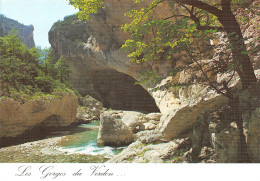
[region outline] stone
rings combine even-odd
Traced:
[[[184,139],[180,139],[182,140],[176,140],[166,143],[155,144],[151,144],[147,145],[142,143],[141,141],[137,141],[133,143],[126,148],[119,154],[115,156],[107,162],[110,163],[164,163],[166,159],[167,160],[171,160],[172,157],[178,152],[177,150],[180,145],[186,140]]]
[[[161,113],[150,113],[146,115],[145,115],[144,119],[146,119],[148,121],[152,120],[155,121],[159,122],[162,115]]]
[[[144,122],[143,120],[144,114],[138,112],[128,111],[124,111],[122,118],[122,121],[134,132],[132,133],[136,133],[142,130],[144,130]]]
[[[90,109],[93,109],[92,113],[96,115],[94,116],[98,116],[103,108],[103,104],[101,102],[94,98],[89,95],[88,95],[84,96],[85,97],[79,99],[79,104],[82,106],[86,107]]]
[[[169,141],[176,138],[180,138],[190,136],[192,135],[192,131],[193,125],[196,121],[199,116],[200,115],[205,111],[212,111],[217,110],[221,107],[225,106],[228,102],[227,98],[223,96],[220,96],[201,102],[191,107],[187,106],[178,110],[174,111],[167,115],[163,115],[157,129],[162,134],[163,138],[164,139]]]
[[[98,145],[101,146],[113,146],[117,147],[124,146],[128,145],[134,141],[135,137],[131,129],[127,126],[125,124],[121,119],[116,119],[118,118],[113,117],[109,111],[105,111],[107,112],[102,113],[100,119],[100,125],[98,133],[97,142]]]
[[[193,162],[196,162],[201,152],[202,146],[209,146],[210,141],[209,128],[208,118],[210,113],[209,112],[205,112],[200,115],[195,123],[194,122],[192,137],[192,158]]]
[[[159,121],[161,114],[159,113],[153,113],[145,115],[145,114],[139,112],[131,111],[109,111],[106,113],[111,115],[111,117],[122,120],[123,123],[132,130],[133,133],[137,133],[141,131],[148,130],[152,130],[156,128],[159,122]],[[149,120],[152,119],[156,119],[156,121],[154,120]]]
[[[71,94],[67,94],[60,98],[53,98],[49,101],[46,101],[40,98],[23,104],[14,100],[10,99],[5,100],[1,100],[0,105],[0,137],[14,137],[23,134],[24,132],[40,125],[46,127],[50,127],[54,126],[57,127],[68,126],[73,123],[76,117],[78,100],[76,96]]]
[[[157,126],[156,125],[149,122],[150,123],[145,123],[143,124],[145,128],[145,130],[154,130]]]
[[[88,123],[95,120],[99,120],[100,119],[100,115],[104,108],[102,103],[97,100],[94,98],[88,95],[84,96],[86,97],[79,98],[79,105],[80,105],[77,110],[77,116],[75,122],[75,124],[81,124]]]
[[[252,162],[256,162],[259,163],[260,161],[260,107],[258,107],[258,108],[254,110],[251,116],[249,123],[248,138],[247,142],[248,150],[249,155]]]
[[[215,140],[215,150],[217,153],[218,157],[217,162],[220,163],[237,163],[240,159],[239,146],[240,148],[240,141],[239,130],[234,128],[230,127],[230,129],[224,130],[216,135]]]
[[[201,114],[198,118],[193,127],[192,144],[192,161],[194,162],[213,163],[211,162],[224,163],[235,163],[243,161],[241,158],[242,156],[240,151],[241,145],[239,130],[236,123],[231,121],[230,110],[228,106],[225,106],[216,111],[210,112],[212,111],[207,111]],[[248,161],[246,153],[242,159]]]
[[[159,121],[151,120],[148,122],[157,126],[159,123]]]
[[[151,143],[161,141],[161,142],[165,142],[166,141],[162,139],[162,137],[161,133],[157,130],[156,129],[154,130],[147,130],[139,132],[136,135],[137,139],[141,141],[143,143]]]
[[[95,120],[99,120],[99,115],[97,116],[94,115],[91,110],[86,107],[78,107],[77,111],[77,115],[75,120],[74,123],[75,125],[82,124],[90,123],[90,122]]]

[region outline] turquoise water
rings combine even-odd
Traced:
[[[84,131],[67,136],[63,139],[59,145],[63,151],[65,151],[69,153],[82,153],[92,155],[99,155],[101,154],[107,157],[111,157],[121,152],[123,148],[124,147],[116,148],[107,146],[103,147],[98,147],[97,143],[98,129],[100,122],[98,121],[93,121],[92,123],[80,125],[79,128],[83,129]]]

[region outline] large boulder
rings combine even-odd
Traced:
[[[218,97],[204,101],[200,102],[197,104],[191,107],[187,106],[178,110],[174,111],[171,113],[167,115],[162,115],[161,120],[157,129],[161,132],[163,139],[169,141],[173,139],[182,137],[191,136],[193,125],[196,121],[199,116],[200,115],[205,111],[213,111],[219,109],[219,108],[224,106],[228,103],[228,99],[226,97],[222,96],[218,96]]]
[[[120,119],[120,115],[116,113],[112,114],[108,111],[105,112],[100,115],[100,125],[97,140],[97,144],[100,146],[115,146],[117,147],[124,146],[128,145],[134,141],[135,137],[131,129]]]
[[[77,98],[74,94],[69,94],[63,96],[59,98],[53,98],[47,101],[41,98],[22,104],[20,102],[10,99],[0,101],[0,137],[14,137],[22,134],[26,131],[38,126],[51,127],[55,126],[56,127],[67,126],[73,123],[74,119],[76,118],[77,108],[78,103]]]
[[[128,111],[124,111],[122,117],[122,121],[135,133],[139,131],[144,130],[144,124],[145,120],[143,119],[144,115],[144,114],[138,112]]]

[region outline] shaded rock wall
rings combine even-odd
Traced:
[[[158,112],[159,110],[156,105],[154,100],[148,92],[144,88],[139,85],[135,85],[135,78],[140,70],[142,69],[141,65],[129,61],[125,53],[120,51],[119,48],[120,43],[116,41],[112,32],[110,32],[103,28],[103,33],[98,34],[102,38],[102,51],[99,43],[92,34],[92,27],[83,22],[78,23],[64,26],[60,26],[52,28],[49,33],[49,38],[52,48],[57,56],[63,56],[70,62],[72,70],[71,81],[74,87],[83,95],[89,94],[90,95],[102,102],[105,107],[116,109],[141,111],[148,112]],[[111,48],[109,51],[108,47]]]

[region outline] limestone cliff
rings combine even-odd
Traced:
[[[117,37],[112,29],[105,21],[105,12],[101,12],[96,18],[95,25],[88,23],[76,21],[74,24],[57,25],[52,28],[49,33],[49,38],[52,48],[57,56],[62,56],[70,61],[72,70],[71,81],[74,87],[83,95],[89,94],[102,102],[104,106],[116,109],[137,110],[141,111],[156,112],[158,111],[153,99],[141,86],[135,84],[135,77],[142,67],[129,61],[125,53],[120,51],[119,49],[122,43]],[[99,38],[99,42],[95,36],[96,34]]]
[[[34,43],[33,33],[34,29],[33,25],[31,25],[27,26],[20,23],[19,22],[8,18],[3,15],[0,14],[0,36],[4,36],[8,34],[8,32],[15,28],[18,31],[19,35],[25,44],[30,48],[35,47],[35,41]]]
[[[71,80],[75,88],[82,94],[89,94],[100,100],[106,106],[113,106],[118,105],[117,108],[130,110],[129,108],[135,106],[146,107],[150,105],[153,107],[150,111],[154,109],[154,105],[151,100],[152,98],[162,114],[159,121],[154,130],[149,130],[141,131],[136,134],[137,138],[144,144],[158,141],[170,141],[176,139],[186,137],[192,137],[192,148],[193,156],[199,157],[206,162],[216,161],[219,162],[237,162],[239,158],[239,142],[238,129],[236,123],[231,121],[229,116],[230,112],[226,107],[229,103],[228,99],[219,95],[204,82],[197,79],[202,76],[202,72],[197,68],[196,64],[192,64],[180,54],[176,54],[173,60],[139,64],[129,61],[126,53],[121,51],[120,48],[129,35],[125,34],[120,28],[121,25],[128,22],[128,18],[124,16],[124,13],[132,9],[141,7],[146,0],[139,4],[131,3],[131,0],[120,1],[114,0],[106,0],[104,4],[105,8],[100,9],[98,13],[92,16],[93,21],[84,22],[76,19],[72,22],[65,21],[61,24],[57,24],[49,31],[49,39],[56,56],[63,56],[70,61],[72,68]],[[259,131],[257,127],[259,118],[259,97],[250,98],[246,97],[241,103],[241,113],[243,116],[245,137],[248,137],[247,143],[251,161],[255,162],[259,162],[258,134]],[[241,23],[241,28],[244,36],[250,39],[245,43],[250,43],[255,37],[259,37],[259,31],[256,30],[259,25],[259,15],[250,13],[248,14],[250,23],[246,24]],[[159,81],[149,84],[142,84],[142,87],[138,87],[139,91],[133,85],[135,81],[143,81],[139,74],[142,70],[151,71],[156,71],[159,76]],[[217,49],[215,50],[213,59],[218,59],[223,52],[228,53],[226,48],[227,42],[223,34],[219,34],[218,45]],[[259,57],[260,53],[256,51],[254,54],[249,54],[254,66],[257,78],[259,79],[260,75]],[[124,120],[122,119],[114,120],[114,123],[107,125],[105,121],[110,122],[110,119],[104,119],[104,126],[111,128],[109,132],[117,135],[119,128],[114,126],[119,122]],[[220,82],[230,77],[227,73],[212,76],[213,81]],[[239,95],[239,78],[236,74],[228,86],[232,87],[236,86]],[[157,16],[162,16],[167,15],[168,11],[167,7],[160,7],[156,9]],[[167,87],[167,83],[178,83],[184,85],[179,88]],[[199,62],[206,66],[211,64],[212,60],[202,60]],[[108,132],[101,129],[99,138]],[[258,49],[259,43],[250,49]],[[130,145],[128,152],[133,157]],[[243,106],[250,99],[255,100],[251,102]],[[140,129],[140,124],[133,129]],[[258,86],[254,92],[260,91]],[[149,92],[151,96],[148,95],[143,92]],[[131,121],[135,121],[132,114]],[[133,144],[135,148],[139,142]],[[168,146],[173,147],[169,142]],[[141,99],[136,95],[141,95]],[[153,89],[158,87],[162,89]],[[130,105],[125,107],[126,103]],[[172,76],[168,76],[170,72]],[[136,125],[137,121],[132,125]],[[209,150],[210,154],[206,154]],[[122,157],[126,160],[127,157]]]
[[[0,99],[0,137],[14,137],[23,134],[24,132],[39,126],[48,127],[54,127],[67,126],[71,124],[75,120],[77,111],[77,107],[78,101],[76,96],[68,94],[58,98],[53,97],[52,99],[47,101],[41,98],[21,104],[20,102],[10,99]]]
[[[130,62],[126,52],[121,51],[120,48],[129,35],[122,31],[121,25],[128,22],[129,18],[124,16],[124,13],[134,8],[140,8],[145,1],[139,4],[131,3],[131,0],[122,1],[112,0],[106,0],[104,3],[105,9],[100,9],[97,14],[92,15],[92,21],[84,22],[76,19],[72,22],[66,22],[66,20],[61,24],[54,25],[49,34],[49,40],[56,55],[65,57],[72,64],[72,70],[71,81],[76,89],[82,94],[89,94],[101,101],[105,106],[120,105],[115,108],[128,109],[132,106],[121,107],[127,104],[141,107],[150,105],[154,107],[153,101],[150,101],[151,97],[144,92],[146,91],[150,93],[161,113],[168,114],[174,111],[177,111],[187,106],[191,107],[202,101],[208,100],[219,95],[204,82],[200,82],[194,77],[200,77],[202,73],[194,64],[192,65],[181,53],[174,56],[173,60],[168,61],[162,60],[159,62],[148,62],[138,64],[134,62]],[[143,77],[138,74],[142,71],[156,71],[159,77],[157,82],[149,84],[142,84],[142,88],[133,87],[134,81],[142,81]],[[245,37],[252,35],[252,31],[257,25],[258,15],[251,15],[250,25],[242,29]],[[168,83],[173,83],[185,85],[179,89],[170,88],[153,91],[155,87],[163,87]],[[157,16],[161,17],[169,15],[168,8],[163,6],[156,9]],[[256,71],[259,69],[259,54],[251,56],[254,63]],[[214,80],[218,82],[228,77],[228,74],[213,76]],[[239,78],[237,76],[230,86],[234,86],[238,82]],[[210,64],[211,60],[204,60],[203,64]],[[214,57],[218,57],[218,52],[216,52]],[[257,37],[258,31],[253,34]],[[218,51],[226,51],[222,49]],[[224,45],[224,40],[221,40]],[[172,76],[169,75],[171,71]],[[134,103],[128,102],[133,101]]]
[[[116,109],[134,110],[156,112],[158,111],[157,106],[160,111],[164,111],[165,107],[171,109],[175,106],[159,99],[156,99],[156,96],[165,96],[165,92],[159,95],[149,95],[148,92],[150,88],[154,88],[156,84],[148,84],[140,86],[135,84],[136,81],[141,81],[143,77],[139,77],[139,73],[144,70],[149,71],[155,70],[157,67],[159,75],[163,80],[175,66],[173,62],[169,61],[160,62],[160,67],[156,62],[152,65],[148,63],[143,63],[139,64],[129,61],[126,53],[121,51],[120,48],[127,35],[126,35],[113,24],[109,24],[110,21],[120,23],[115,20],[109,20],[106,10],[101,10],[98,14],[94,16],[92,22],[88,22],[76,21],[70,24],[56,25],[49,31],[49,40],[55,53],[58,57],[62,56],[70,62],[72,67],[71,81],[74,87],[83,95],[88,94],[94,97],[103,103],[105,107],[110,107]],[[175,57],[182,61],[181,54]],[[171,94],[168,98],[172,98]]]

